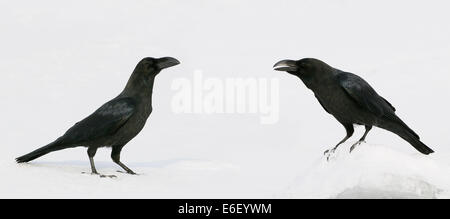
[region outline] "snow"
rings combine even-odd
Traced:
[[[449,3],[445,1],[362,1],[358,0],[318,1],[237,1],[168,0],[142,1],[88,1],[64,2],[53,0],[34,1],[0,2],[0,93],[2,121],[0,127],[2,139],[0,158],[0,198],[293,198],[450,198],[450,136],[448,132],[449,117],[450,49]],[[174,56],[182,63],[157,75],[153,96],[153,111],[143,131],[124,148],[121,158],[123,162],[140,175],[133,176],[115,172],[121,169],[110,160],[110,149],[100,149],[95,158],[98,171],[103,174],[116,174],[117,178],[104,178],[80,173],[90,171],[86,149],[78,148],[52,153],[28,164],[15,164],[14,158],[29,152],[57,138],[72,125],[92,112],[121,91],[137,61],[146,56]],[[375,128],[368,135],[366,144],[361,144],[349,155],[349,146],[362,136],[364,129],[358,126],[353,138],[339,148],[335,157],[327,163],[322,152],[335,145],[346,133],[332,116],[325,113],[310,91],[297,79],[288,74],[271,70],[274,63],[283,59],[299,59],[305,57],[320,58],[335,67],[359,74],[397,108],[397,113],[436,153],[429,156],[420,155],[407,143],[394,134]],[[195,71],[201,71],[204,78],[221,79],[243,77],[279,80],[279,121],[273,124],[260,124],[260,114],[185,114],[172,112],[171,103],[175,91],[171,89],[172,82],[181,78],[192,78]]]
[[[328,162],[324,159],[320,159],[304,172],[298,176],[297,180],[285,191],[286,195],[290,194],[291,197],[302,198],[308,197],[311,198],[446,198],[450,197],[449,190],[450,174],[450,167],[444,157],[428,156],[422,156],[418,154],[411,154],[401,153],[384,146],[365,144],[350,154],[346,151],[342,151]]]

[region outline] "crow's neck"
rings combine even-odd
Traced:
[[[135,74],[133,73],[124,89],[121,94],[121,96],[131,97],[140,100],[147,102],[147,100],[151,106],[153,88],[154,84],[155,77],[153,76],[149,76],[141,74]]]
[[[303,75],[299,75],[301,76],[298,76],[306,86],[308,88],[312,90],[315,88],[315,82],[314,78],[305,76]]]

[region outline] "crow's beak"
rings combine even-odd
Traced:
[[[283,60],[278,62],[273,66],[274,70],[281,71],[285,71],[294,72],[298,70],[298,68],[295,61],[291,60]]]
[[[177,59],[170,57],[164,57],[159,59],[158,58],[158,62],[157,66],[161,69],[169,68],[170,67],[180,64],[180,63]]]

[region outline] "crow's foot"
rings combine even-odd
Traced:
[[[85,172],[82,172],[82,174],[87,174],[100,176],[98,177],[103,178],[117,178],[117,176],[113,175],[108,175],[100,174],[96,172],[89,173]]]
[[[359,141],[357,142],[351,146],[350,150],[350,154],[356,147],[357,146],[361,144],[366,142],[364,141]]]
[[[336,148],[331,148],[333,149],[329,149],[324,152],[325,157],[326,156],[328,162],[330,158],[335,152]]]
[[[135,175],[140,175],[132,171],[126,172],[119,170],[115,172],[126,174]]]

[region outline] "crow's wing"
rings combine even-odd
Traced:
[[[361,107],[366,110],[370,111],[378,117],[385,116],[389,116],[395,113],[395,108],[386,100],[382,97],[377,94],[376,92],[365,80],[358,76],[351,73],[342,72],[337,75],[337,79],[340,85],[349,96],[352,99]]]
[[[135,101],[131,98],[118,98],[110,101],[101,106],[101,107],[92,114],[83,120],[77,123],[66,132],[62,138],[63,138],[66,143],[73,144],[77,144],[89,142],[100,138],[110,136],[115,134],[120,127],[122,127],[135,112],[136,105]]]
[[[331,114],[328,110],[324,105],[320,99],[316,94],[315,96],[316,98],[320,104],[327,113]]]
[[[377,94],[375,90],[364,80],[358,76],[351,73],[342,72],[336,76],[339,82],[339,83],[346,93],[360,106],[364,109],[370,111],[379,118],[383,117],[384,118],[399,124],[409,131],[413,135],[418,139],[421,138],[411,129],[399,118],[395,114],[395,108],[385,99]]]
[[[385,102],[386,103],[388,104],[391,109],[395,112],[396,110],[394,106],[384,98],[380,96]]]

